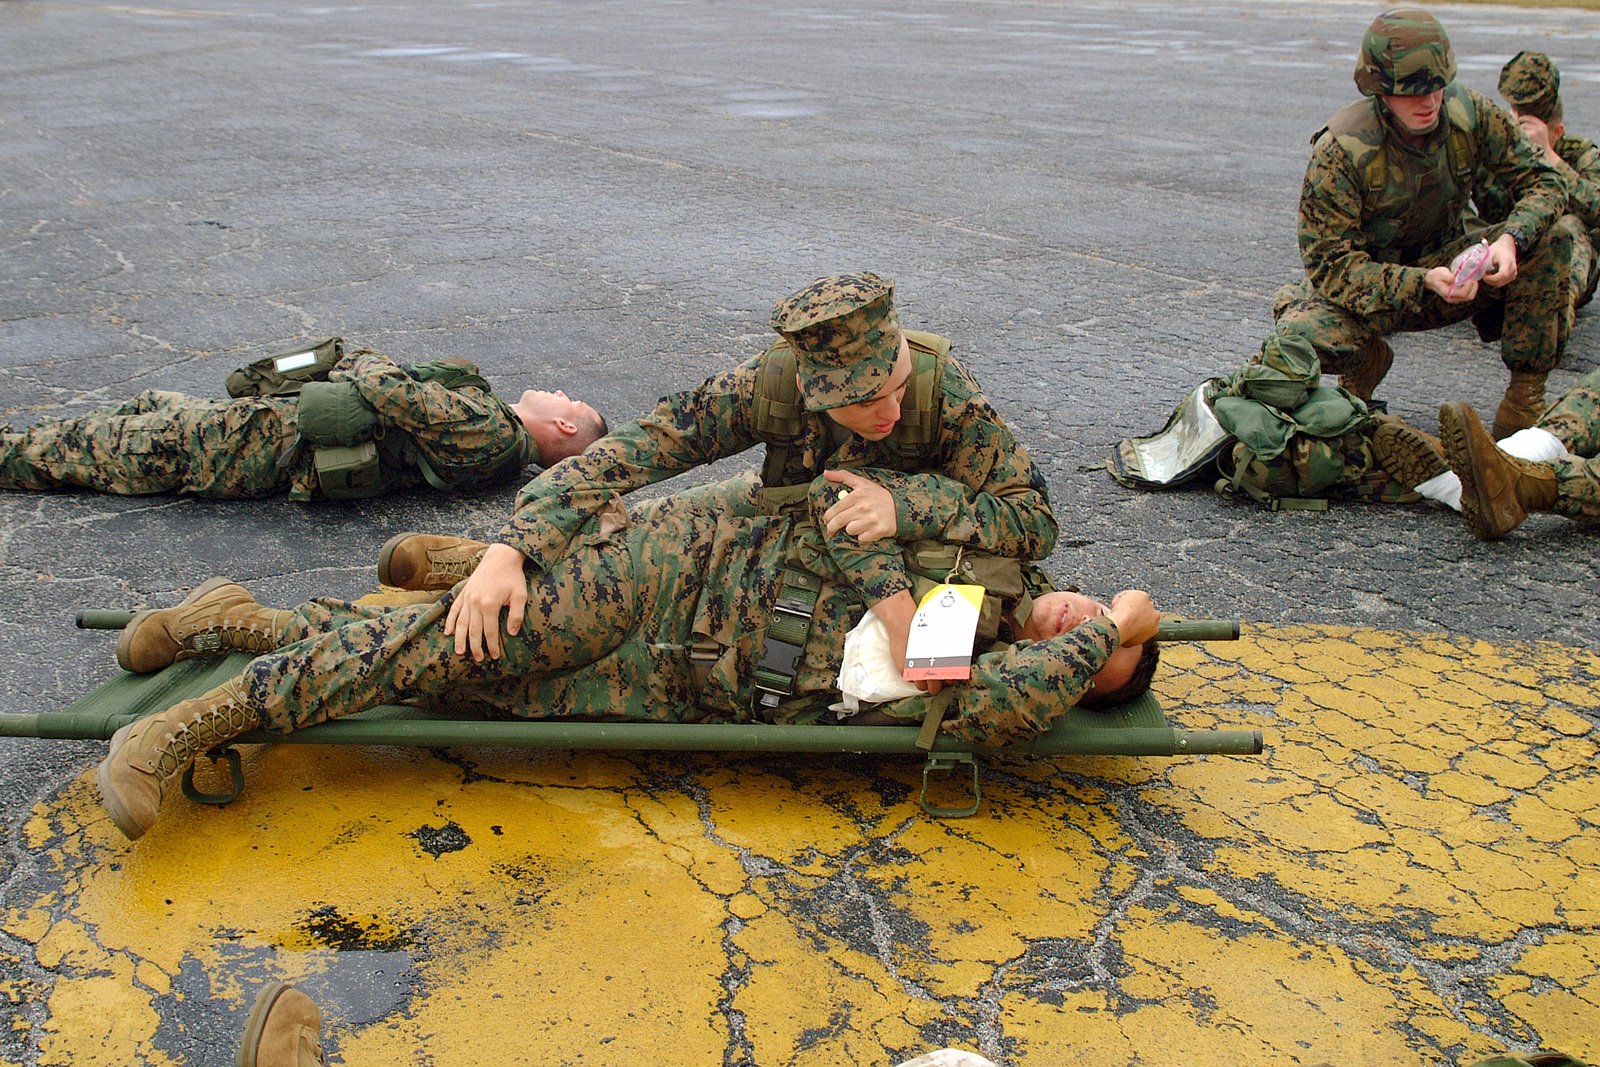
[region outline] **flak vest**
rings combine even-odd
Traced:
[[[1333,137],[1361,176],[1362,228],[1367,240],[1366,250],[1377,262],[1411,264],[1464,236],[1464,219],[1470,215],[1475,164],[1474,137],[1478,117],[1473,102],[1454,83],[1444,90],[1442,113],[1448,132],[1441,149],[1428,154],[1413,152],[1398,144],[1380,112],[1380,103],[1369,97],[1339,110],[1311,140],[1315,144],[1325,135]]]

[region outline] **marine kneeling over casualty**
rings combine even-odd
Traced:
[[[589,405],[557,392],[527,390],[512,404],[498,398],[474,363],[448,359],[401,365],[368,348],[345,353],[342,339],[331,338],[239,368],[227,380],[230,401],[210,400],[150,389],[117,406],[68,419],[45,419],[19,432],[0,426],[0,488],[24,490],[83,488],[126,496],[171,492],[213,498],[256,498],[285,493],[293,500],[363,498],[429,486],[440,491],[469,491],[520,479],[529,465],[549,466],[578,453],[608,432],[604,419]]]
[[[946,735],[1000,745],[1036,736],[1073,707],[1122,703],[1144,692],[1156,668],[1159,614],[1145,592],[1124,591],[1109,606],[1054,587],[1039,569],[1010,559],[959,560],[954,546],[881,540],[849,548],[853,563],[870,551],[879,567],[919,589],[982,569],[985,589],[969,679],[931,693],[912,688],[853,717],[840,699],[839,680],[851,636],[870,606],[844,574],[821,517],[835,502],[836,484],[818,477],[796,515],[755,515],[753,480],[654,500],[627,509],[616,502],[585,526],[565,556],[528,579],[525,611],[505,619],[498,652],[463,655],[446,619],[462,586],[415,605],[387,609],[319,599],[285,612],[261,607],[241,585],[214,578],[174,608],[140,612],[122,630],[117,659],[129,671],[156,671],[180,658],[238,650],[263,653],[218,688],[116,731],[96,779],[118,829],[135,839],[153,824],[167,788],[201,753],[255,729],[290,732],[385,704],[418,704],[452,713],[499,717],[758,723],[917,721],[935,715]],[[390,582],[426,588],[450,583],[490,546],[414,535],[386,546],[381,575]],[[854,653],[863,662],[905,663],[868,624]]]

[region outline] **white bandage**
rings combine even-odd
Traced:
[[[1460,512],[1461,482],[1455,472],[1449,470],[1415,486],[1415,491],[1426,499],[1441,503],[1456,511]]]
[[[845,641],[838,685],[843,697],[844,714],[855,713],[865,704],[877,703],[917,695],[922,691],[902,677],[903,664],[895,664],[891,653],[888,630],[870,609],[847,637]]]
[[[1551,432],[1537,427],[1530,427],[1518,431],[1497,443],[1497,447],[1508,455],[1530,461],[1547,462],[1567,454],[1567,450],[1561,440]]]

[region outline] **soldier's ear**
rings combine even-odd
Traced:
[[[578,431],[578,426],[574,423],[568,420],[561,418],[555,418],[554,423],[558,431],[565,436],[574,436]]]

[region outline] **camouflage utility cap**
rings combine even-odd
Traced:
[[[1559,101],[1560,74],[1548,56],[1540,52],[1522,51],[1509,60],[1502,69],[1498,85],[1499,91],[1518,113],[1549,121]]]
[[[1354,77],[1357,86],[1365,96],[1418,96],[1444,89],[1456,77],[1456,62],[1449,39],[1443,27],[1431,13],[1414,7],[1389,10],[1377,17],[1366,31]]]
[[[795,352],[801,389],[807,411],[818,412],[870,400],[890,382],[901,346],[901,333],[893,303],[893,282],[874,273],[862,272],[823,277],[778,302],[771,319],[773,328],[789,341]]]

